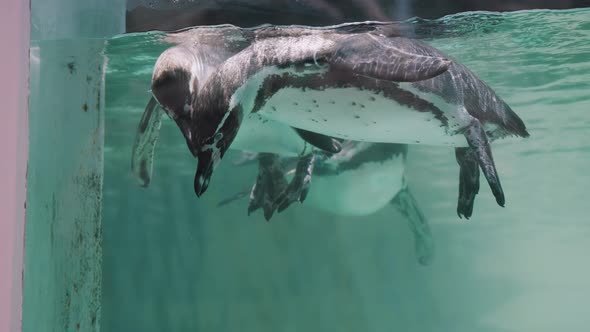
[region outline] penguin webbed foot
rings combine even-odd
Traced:
[[[274,202],[276,197],[285,190],[287,186],[287,182],[285,178],[283,169],[281,165],[279,155],[268,153],[261,153],[257,156],[259,164],[259,172],[255,183],[250,193],[250,199],[248,209],[248,215],[262,207],[264,216],[267,221],[270,220],[275,210]]]
[[[391,202],[396,208],[408,221],[411,230],[414,236],[414,248],[417,260],[421,265],[425,266],[430,265],[434,257],[434,242],[427,219],[425,218],[412,194],[408,187],[404,187],[394,198]]]
[[[505,202],[505,198],[493,158],[490,146],[485,132],[481,124],[477,119],[473,119],[471,125],[467,127],[464,133],[469,146],[468,148],[456,148],[456,155],[457,161],[461,167],[460,175],[459,198],[457,212],[461,218],[461,214],[467,218],[471,216],[473,205],[473,200],[479,189],[479,170],[477,169],[476,162],[481,169],[490,187],[498,205],[504,208]]]
[[[309,192],[315,159],[316,157],[314,153],[301,157],[298,161],[294,176],[283,192],[275,199],[274,208],[280,213],[293,203],[296,202],[303,202]]]
[[[468,147],[466,148],[456,148],[455,150],[456,160],[460,167],[459,188],[459,194],[457,208],[457,213],[460,218],[464,217],[468,220],[471,216],[473,211],[474,200],[479,191],[479,177],[480,175],[477,155],[474,149]]]

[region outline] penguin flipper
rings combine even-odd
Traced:
[[[475,196],[479,193],[479,179],[480,175],[479,170],[478,159],[475,150],[469,147],[460,147],[455,149],[456,159],[460,167],[459,188],[459,194],[457,208],[457,213],[460,218],[464,217],[468,220],[472,214]]]
[[[263,209],[265,219],[269,222],[276,209],[274,203],[276,198],[287,188],[287,184],[282,166],[278,155],[270,153],[258,153],[259,168],[259,172],[255,183],[250,193],[250,200],[248,208],[248,215],[260,208]]]
[[[327,58],[331,67],[338,70],[349,70],[356,74],[389,81],[404,82],[412,82],[426,80],[437,76],[447,71],[451,64],[451,60],[441,57],[420,55],[403,50],[398,46],[412,42],[408,39],[399,37],[389,38],[371,34],[357,34],[343,40],[337,44],[334,51]]]
[[[159,111],[159,105],[153,96],[151,97],[144,111],[137,130],[134,144],[132,149],[131,168],[132,172],[142,187],[147,187],[151,181],[153,166],[154,150],[158,139],[162,121],[162,112]]]
[[[474,150],[480,167],[490,187],[498,205],[504,208],[505,198],[493,158],[490,146],[485,132],[479,120],[473,119],[471,124],[466,129],[464,134],[467,140],[469,147]]]
[[[243,75],[242,80],[236,80],[242,84],[247,77],[247,73],[252,73],[259,70],[261,66],[269,66],[286,67],[294,65],[327,65],[335,72],[343,72],[382,80],[398,82],[414,82],[433,78],[447,71],[453,62],[445,57],[424,55],[413,53],[407,50],[413,50],[415,41],[411,39],[400,37],[386,37],[368,33],[354,34],[338,40],[331,44],[318,42],[319,46],[310,46],[310,40],[305,38],[282,45],[278,50],[273,39],[262,40],[250,46],[240,54],[233,57],[238,64],[231,60],[226,61],[225,66],[250,65],[250,69],[242,71]],[[247,58],[244,54],[248,54]]]
[[[293,127],[297,134],[305,141],[315,147],[330,153],[338,153],[342,150],[342,145],[341,141],[335,138],[317,133]]]
[[[391,203],[401,214],[407,218],[411,230],[414,235],[414,243],[416,256],[420,264],[425,266],[430,264],[432,262],[434,255],[434,243],[428,222],[421,211],[416,201],[408,187],[407,186],[399,191],[397,195],[392,199]]]

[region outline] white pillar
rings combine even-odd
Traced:
[[[30,15],[28,0],[2,0],[0,7],[0,31],[3,31],[1,39],[0,71],[2,75],[0,82],[0,99],[2,103],[2,121],[0,121],[0,188],[0,331],[21,331],[22,303],[23,239],[25,218],[26,176],[28,149],[28,123],[27,119],[28,105],[28,63]]]

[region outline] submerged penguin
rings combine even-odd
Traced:
[[[423,265],[427,265],[432,261],[434,254],[434,243],[428,223],[406,183],[405,174],[405,164],[407,152],[407,144],[374,143],[343,141],[340,152],[336,153],[317,152],[312,155],[313,161],[310,168],[305,171],[308,176],[313,176],[313,187],[307,188],[302,197],[306,207],[312,207],[337,216],[368,216],[390,205],[400,212],[407,220],[414,237],[414,249],[418,262]],[[276,154],[261,153],[251,155],[234,164],[241,166],[257,159],[259,166],[258,176],[252,189],[246,189],[222,201],[217,205],[222,206],[242,198],[249,196],[248,215],[261,208],[265,218],[269,221],[277,207],[279,212],[288,207],[287,200],[279,197],[286,194],[288,185],[285,175],[296,172],[297,166],[302,164],[298,158],[281,157]]]
[[[464,66],[452,60],[440,51],[418,40],[384,34],[368,25],[359,24],[357,30],[350,24],[344,29],[318,29],[302,27],[264,27],[236,53],[221,52],[216,60],[209,62],[197,43],[185,56],[165,52],[157,61],[152,80],[152,91],[155,99],[177,123],[191,152],[198,160],[194,186],[197,196],[202,195],[208,187],[214,169],[229,147],[275,153],[276,142],[260,134],[260,130],[242,130],[255,119],[268,124],[265,128],[287,126],[342,139],[371,142],[443,145],[454,146],[460,167],[458,215],[470,218],[474,199],[479,189],[479,168],[481,168],[499,205],[504,206],[504,194],[496,171],[489,144],[492,140],[510,135],[528,137],[524,123],[494,91]],[[136,140],[136,145],[150,146],[153,135]],[[153,113],[153,104],[150,112],[147,108],[142,123],[154,124],[148,113]],[[302,194],[301,188],[292,188],[295,196]],[[306,178],[301,172],[296,172],[295,178]],[[146,164],[145,158],[139,158],[140,164]],[[134,167],[142,172],[146,167]]]

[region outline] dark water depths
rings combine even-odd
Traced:
[[[532,136],[525,140],[502,140],[493,143],[494,155],[507,198],[506,209],[498,207],[484,182],[476,200],[473,218],[468,222],[459,220],[455,213],[458,181],[458,169],[452,148],[409,146],[407,178],[430,223],[436,244],[436,256],[432,265],[424,268],[415,262],[412,239],[404,219],[391,207],[367,217],[337,217],[296,204],[267,224],[260,213],[246,217],[247,200],[218,209],[215,204],[235,191],[252,185],[257,170],[253,167],[236,169],[228,161],[238,156],[229,154],[216,172],[206,196],[196,199],[192,184],[195,165],[179,132],[170,120],[165,120],[158,145],[151,188],[139,189],[130,171],[130,155],[137,124],[149,97],[148,89],[153,63],[167,45],[161,43],[162,33],[124,35],[110,41],[108,56],[104,202],[103,331],[530,331],[584,331],[590,322],[590,269],[586,253],[590,247],[590,219],[587,211],[590,182],[590,10],[529,11],[506,14],[478,13],[460,14],[433,21],[411,20],[404,27],[464,63],[490,85],[524,120]]]

